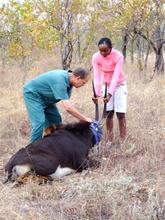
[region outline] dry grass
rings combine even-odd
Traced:
[[[128,129],[127,139],[123,146],[119,147],[117,143],[118,129],[116,118],[115,119],[115,126],[116,144],[110,149],[105,149],[105,137],[99,147],[99,153],[92,156],[101,162],[101,166],[85,174],[75,174],[53,182],[50,184],[39,185],[31,180],[26,185],[19,187],[13,187],[12,184],[4,185],[0,182],[0,220],[14,220],[12,219],[25,220],[31,219],[40,220],[72,220],[76,219],[105,220],[165,220],[165,188],[164,184],[165,178],[165,140],[164,136],[165,132],[165,104],[164,99],[165,95],[164,78],[160,77],[155,77],[150,83],[144,83],[143,80],[139,80],[136,73],[136,67],[131,67],[127,63],[126,68],[128,75],[128,86],[129,90],[128,103],[127,125]],[[18,70],[13,68],[12,74],[7,71],[5,76],[3,75],[0,84],[0,125],[0,154],[1,152],[0,164],[1,182],[3,179],[3,169],[4,165],[10,156],[20,148],[28,143],[29,126],[21,92],[21,74]],[[74,104],[78,109],[91,117],[94,117],[94,109],[91,100],[91,84],[90,82],[83,88],[78,90],[73,94],[72,99]],[[43,70],[50,69],[53,65],[51,60],[48,67],[42,60],[34,69],[30,71],[28,78],[32,78],[35,72],[41,72],[43,63]],[[71,121],[72,117],[63,113],[65,123]]]

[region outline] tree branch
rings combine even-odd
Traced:
[[[155,45],[152,40],[147,38],[141,31],[134,30],[134,33],[139,35],[148,42],[149,42],[152,47],[157,54],[157,49]]]

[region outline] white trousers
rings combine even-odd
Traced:
[[[114,92],[113,96],[112,96],[107,104],[107,106],[106,110],[109,111],[114,110],[116,112],[122,113],[126,113],[127,109],[127,96],[128,92],[127,89],[127,85],[125,84],[121,84],[123,85],[119,85]]]

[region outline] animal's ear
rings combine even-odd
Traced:
[[[63,124],[57,124],[59,125],[54,125],[56,126],[55,130],[64,129],[65,127],[65,125]]]
[[[49,127],[44,130],[43,137],[45,137],[49,136],[54,132],[57,130],[62,129],[65,127],[63,124],[56,124],[58,125],[54,124],[53,125]]]
[[[43,137],[45,137],[49,136],[54,132],[54,128],[52,127],[48,127],[50,128],[46,128],[43,133]]]

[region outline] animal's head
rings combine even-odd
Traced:
[[[94,146],[95,144],[98,145],[102,138],[103,132],[102,133],[102,128],[98,121],[93,121],[90,125],[90,130],[92,131],[94,140]]]

